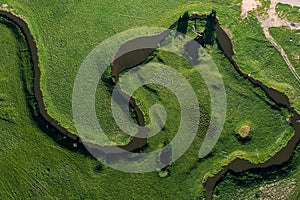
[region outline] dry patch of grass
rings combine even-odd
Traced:
[[[251,129],[250,126],[246,125],[245,125],[241,127],[240,127],[238,131],[238,135],[242,138],[245,138],[250,137],[250,133]]]

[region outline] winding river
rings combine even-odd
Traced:
[[[250,81],[253,85],[261,88],[271,100],[275,102],[279,106],[286,108],[294,115],[290,117],[290,123],[293,127],[295,131],[294,135],[288,142],[288,144],[275,155],[264,163],[258,164],[254,164],[246,160],[237,158],[232,161],[217,174],[212,177],[207,178],[205,185],[205,191],[207,199],[212,199],[212,193],[217,183],[221,180],[224,175],[230,171],[237,172],[242,172],[250,169],[259,168],[261,169],[269,167],[273,165],[280,165],[289,160],[294,150],[300,139],[300,125],[299,121],[300,117],[294,108],[292,108],[288,98],[286,95],[272,88],[267,87],[261,82],[253,78],[242,72],[233,58],[233,51],[231,39],[221,27],[218,21],[216,28],[217,34],[217,41],[224,54],[235,69],[241,76]],[[48,115],[43,98],[40,86],[40,77],[41,73],[38,64],[38,50],[34,38],[31,34],[27,23],[21,18],[7,11],[0,11],[0,16],[15,23],[20,29],[24,35],[27,42],[31,57],[35,77],[34,82],[34,93],[40,114],[46,125],[52,127],[62,135],[66,136],[72,142],[80,142],[80,138],[63,127],[54,119]],[[121,60],[115,62],[113,66],[113,76],[115,80],[118,80],[119,73],[124,70],[135,66],[145,61],[154,50],[154,49],[140,50],[127,55],[132,58],[135,54],[140,56],[134,56],[137,59],[120,67]],[[147,145],[147,140],[142,138],[136,138],[134,136],[129,144],[124,146],[119,146],[122,148],[129,151],[133,151],[141,148]],[[130,97],[121,91],[118,92],[124,98],[130,98],[130,105],[134,110],[137,117],[138,124],[141,126],[145,126],[144,116],[136,104],[134,99]],[[158,42],[162,40],[167,33],[162,33],[156,36],[151,36],[153,45],[157,45]],[[189,18],[189,20],[199,19],[202,20],[206,19],[206,15],[194,15]],[[110,147],[100,147],[100,149],[105,148],[105,152],[109,152]],[[177,25],[177,21],[170,26],[170,30]],[[122,58],[119,59],[126,59],[126,55]],[[99,145],[94,147],[99,149]],[[114,154],[119,152],[110,152]],[[126,43],[123,45],[130,45]]]
[[[248,80],[255,86],[260,87],[273,102],[278,106],[287,108],[293,115],[289,119],[289,123],[293,128],[295,133],[292,138],[288,141],[287,145],[272,157],[264,163],[254,164],[247,160],[243,159],[237,158],[232,161],[226,166],[224,167],[222,171],[212,177],[210,177],[206,180],[205,185],[206,196],[208,199],[212,199],[212,193],[217,183],[230,171],[237,173],[243,172],[252,169],[265,169],[272,166],[277,165],[281,165],[287,162],[291,157],[295,148],[300,141],[300,122],[299,124],[300,116],[298,112],[292,107],[288,98],[285,94],[274,89],[268,87],[261,82],[255,79],[241,71],[237,64],[232,57],[234,55],[232,45],[231,39],[221,27],[219,23],[218,23],[216,28],[217,32],[217,40],[225,55],[237,72],[244,78]]]
[[[70,132],[65,128],[60,125],[58,121],[54,119],[48,114],[43,98],[42,92],[40,86],[40,82],[41,72],[39,66],[38,51],[35,40],[31,33],[27,23],[21,18],[17,16],[10,12],[0,10],[0,16],[10,21],[11,21],[19,27],[25,37],[29,50],[31,58],[31,61],[33,65],[34,75],[34,92],[35,98],[37,103],[40,116],[44,121],[43,130],[47,130],[48,129],[53,128],[68,139],[73,143],[81,143],[80,139],[77,135]],[[144,115],[136,104],[135,100],[119,90],[119,94],[121,99],[129,99],[130,105],[134,111],[137,118],[138,126],[145,126]],[[131,141],[127,145],[121,146],[117,146],[123,149],[129,151],[134,151],[143,147],[148,144],[146,139],[142,138],[133,137]],[[114,148],[107,146],[101,147],[97,145],[91,144],[87,144],[96,148],[96,147],[107,154],[112,153],[119,153],[117,152],[112,152]],[[122,72],[123,69],[118,71],[118,74]]]

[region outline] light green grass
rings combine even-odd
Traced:
[[[229,2],[224,2],[222,6],[215,5],[211,2],[207,4],[205,2],[201,5],[190,5],[169,13],[159,24],[165,26],[173,19],[184,12],[184,10],[196,11],[209,13],[213,8],[217,10],[218,17],[223,28],[225,28],[231,33],[232,37],[235,54],[234,58],[241,69],[246,73],[250,74],[255,78],[261,81],[267,86],[275,88],[280,91],[285,93],[290,99],[293,107],[300,111],[300,100],[299,96],[300,92],[299,88],[300,84],[293,76],[280,54],[265,37],[262,29],[254,14],[250,14],[248,18],[244,20],[241,19],[240,14],[241,13],[240,4],[235,4],[238,2],[231,1]],[[263,7],[268,6],[268,3],[264,3]],[[259,13],[263,13],[263,8],[261,8]],[[227,10],[223,8],[227,6]]]
[[[39,194],[50,197],[50,196],[59,198],[62,193],[67,193],[70,198],[81,197],[90,198],[102,196],[116,198],[123,196],[130,198],[132,197],[132,191],[136,191],[136,196],[141,198],[148,196],[153,199],[160,197],[162,192],[164,198],[175,198],[188,199],[198,196],[202,196],[202,178],[209,170],[206,166],[211,165],[218,169],[218,165],[212,165],[212,163],[218,160],[226,163],[225,155],[241,146],[234,136],[234,127],[224,128],[229,130],[226,135],[222,136],[221,140],[226,140],[231,137],[232,144],[226,147],[223,141],[216,148],[214,152],[215,158],[211,158],[201,162],[197,161],[198,150],[200,146],[201,137],[198,137],[186,154],[170,168],[170,177],[164,179],[160,178],[157,173],[153,173],[140,175],[128,174],[104,168],[102,172],[94,172],[97,162],[90,158],[74,152],[70,152],[58,146],[36,127],[30,117],[25,101],[25,94],[20,86],[24,83],[19,79],[14,88],[12,83],[5,85],[13,90],[5,95],[11,98],[6,101],[13,102],[13,93],[20,99],[17,104],[21,119],[15,122],[17,124],[7,126],[3,131],[3,141],[10,142],[11,149],[7,148],[3,151],[5,152],[4,161],[4,169],[11,169],[10,173],[3,174],[4,180],[9,182],[2,191],[2,196],[13,195],[27,197],[31,196],[35,197]],[[266,115],[266,122],[272,115],[274,123],[279,123],[286,114],[269,109],[269,104],[256,97],[255,93],[249,92],[250,84],[245,80],[241,80],[226,59],[222,56],[215,59],[219,60],[220,69],[227,70],[230,75],[224,75],[225,82],[231,80],[227,84],[233,89],[239,87],[238,92],[244,95],[255,94],[251,97],[257,100],[257,106],[262,114]],[[13,41],[15,46],[7,46],[5,42],[5,48],[11,51],[4,55],[9,55],[9,59],[4,56],[3,60],[16,60],[11,66],[4,69],[9,69],[11,75],[16,81],[20,75],[21,71],[20,60],[16,55],[14,59],[11,56],[17,53],[19,48],[17,41],[12,36],[4,35],[5,41]],[[167,65],[173,65],[182,72],[189,73],[184,62],[176,62],[176,57],[162,52],[159,56],[165,61]],[[252,117],[252,112],[250,102],[242,101],[241,108],[249,106],[248,113],[244,111],[243,119],[247,118],[256,123],[258,127],[267,132],[268,128],[258,125],[265,122],[257,117]],[[274,140],[282,134],[287,127],[282,122],[282,128],[276,127],[277,132],[270,129],[269,131]],[[201,86],[201,79],[197,75],[194,79],[192,75],[189,80],[196,86]],[[234,120],[241,121],[233,113],[229,120]],[[237,95],[235,92],[228,92],[230,99]],[[257,141],[264,137],[263,135],[257,134]],[[157,141],[153,140],[150,146],[158,145]],[[10,141],[11,135],[16,137],[14,141]],[[256,89],[259,94],[263,95],[259,89]],[[178,181],[183,182],[183,184],[177,185]],[[250,150],[245,145],[245,151]],[[110,188],[116,188],[114,193]],[[205,124],[203,128],[202,133],[205,131]],[[276,126],[272,125],[268,127],[273,128]],[[196,84],[196,78],[200,82]],[[233,104],[233,108],[239,105]],[[26,160],[22,159],[26,154]],[[270,144],[275,141],[269,140]],[[181,191],[190,191],[186,193]],[[21,178],[15,179],[16,176]],[[223,67],[220,63],[224,63]],[[2,77],[6,77],[3,73]]]
[[[172,177],[164,178],[160,178],[157,173],[137,174],[129,174],[103,167],[99,172],[94,169],[100,164],[92,158],[85,155],[79,152],[68,150],[60,146],[49,138],[46,134],[42,132],[31,118],[31,114],[27,108],[26,97],[23,88],[24,83],[22,80],[23,75],[22,70],[26,70],[30,74],[31,66],[23,64],[27,62],[28,56],[28,52],[20,33],[13,32],[5,25],[1,21],[0,26],[0,46],[1,50],[0,57],[1,96],[0,109],[1,117],[5,116],[5,120],[0,119],[0,138],[1,142],[0,149],[0,169],[0,199],[27,199],[31,198],[42,199],[76,199],[80,198],[91,199],[103,198],[108,199],[134,198],[141,199],[147,197],[151,199],[167,198],[172,199],[176,198],[185,199],[190,199],[196,196],[202,196],[202,193],[197,194],[193,193],[182,193],[182,191],[186,191],[195,186],[195,182],[198,181],[198,177],[190,177],[188,180],[184,173],[174,173]],[[184,184],[177,184],[181,182]]]
[[[255,78],[261,81],[268,86],[275,88],[284,93],[290,98],[292,106],[296,108],[299,112],[300,109],[299,88],[300,83],[296,81],[285,62],[283,60],[280,54],[267,40],[264,36],[260,27],[257,21],[253,18],[249,18],[246,22],[238,24],[234,29],[230,28],[233,34],[233,39],[234,49],[236,53],[234,57],[240,67],[244,72],[249,73]],[[251,31],[246,31],[246,27],[252,27]]]
[[[142,26],[160,26],[167,27],[176,20],[187,10],[202,13],[209,13],[214,7],[218,12],[218,16],[223,26],[229,28],[233,35],[234,47],[237,53],[236,59],[241,68],[246,72],[263,81],[269,86],[275,87],[284,92],[291,97],[293,105],[300,109],[300,101],[297,97],[299,93],[298,84],[289,72],[287,67],[278,52],[269,43],[265,38],[261,29],[255,18],[251,17],[247,21],[242,21],[240,17],[240,1],[225,1],[217,3],[211,1],[193,2],[181,1],[163,2],[159,1],[143,2],[123,2],[122,4],[114,2],[109,3],[104,1],[98,2],[92,1],[78,2],[72,1],[67,3],[63,1],[50,2],[44,1],[16,1],[10,1],[16,11],[28,21],[38,44],[42,76],[41,85],[47,108],[50,115],[57,120],[64,126],[75,132],[74,126],[72,121],[71,104],[71,98],[73,83],[77,72],[83,60],[94,47],[109,36],[127,29]],[[104,110],[109,112],[110,108],[105,97],[97,101],[98,110]],[[105,114],[97,113],[100,120],[110,119],[105,121],[108,127],[116,127],[110,117]],[[99,91],[103,91],[102,95],[109,95],[104,88],[99,85]],[[108,135],[112,134],[111,129],[106,130]],[[252,31],[248,31],[250,26]]]
[[[26,18],[34,35],[37,40],[39,51],[41,72],[42,70],[41,85],[47,109],[50,115],[59,121],[63,126],[69,128],[73,133],[75,130],[72,119],[71,104],[71,95],[76,74],[81,64],[90,51],[102,41],[114,34],[130,28],[155,25],[155,21],[160,19],[161,16],[156,13],[166,13],[182,4],[183,1],[164,2],[158,1],[145,2],[137,1],[120,2],[118,1],[86,1],[82,2],[74,1],[69,2],[61,1],[14,1],[12,3],[18,12]],[[103,98],[97,101],[97,110],[104,109],[106,112],[110,110],[109,98]],[[102,115],[99,111],[99,118],[104,120],[104,126],[111,127],[116,127],[112,121],[104,111]],[[110,96],[100,82],[99,89],[103,97]],[[104,129],[109,136],[112,129]]]
[[[299,52],[300,46],[300,31],[298,30],[290,30],[286,28],[272,28],[271,27],[270,32],[272,36],[276,41],[284,50],[288,56],[292,64],[296,70],[299,75],[300,73],[300,50]]]
[[[215,47],[209,48],[209,52],[220,71],[223,77],[227,95],[227,114],[225,126],[220,139],[212,153],[212,157],[203,160],[199,162],[195,159],[204,135],[207,129],[209,112],[210,106],[208,102],[208,96],[206,87],[200,75],[184,61],[175,55],[162,51],[158,51],[156,58],[150,63],[160,62],[168,66],[171,66],[184,75],[189,81],[196,92],[199,102],[203,109],[201,115],[201,126],[195,141],[187,153],[174,165],[170,168],[171,174],[184,171],[201,177],[211,175],[217,172],[232,159],[239,157],[249,159],[255,163],[263,162],[272,156],[283,147],[292,135],[293,131],[291,127],[287,126],[286,120],[288,116],[288,112],[283,109],[276,110],[274,103],[270,102],[262,91],[258,88],[254,88],[250,82],[240,77],[225,57]],[[166,141],[170,141],[173,137],[179,123],[178,114],[180,117],[180,112],[175,108],[179,105],[174,98],[167,90],[155,85],[150,85],[139,89],[134,95],[142,110],[146,115],[147,122],[149,122],[149,117],[148,112],[150,107],[156,103],[164,105],[168,114],[168,120],[166,124],[166,129],[159,134],[149,139],[149,146],[146,151],[154,150],[162,146]],[[243,144],[238,141],[236,137],[236,129],[246,122],[252,127],[252,139],[250,142]],[[210,166],[210,169],[205,169],[205,165]],[[193,163],[192,166],[186,163]],[[120,80],[122,81],[122,75]]]
[[[286,19],[292,22],[300,22],[300,8],[295,6],[293,7],[289,5],[285,4],[283,4],[279,3],[276,7],[276,12],[278,13],[280,18]]]
[[[211,48],[210,52],[223,77],[227,96],[227,114],[225,127],[222,133],[221,139],[224,142],[219,142],[220,148],[226,152],[223,156],[229,156],[234,150],[240,150],[241,156],[247,157],[251,155],[253,161],[258,162],[265,159],[275,152],[272,144],[284,144],[292,134],[291,128],[284,129],[286,122],[287,112],[283,110],[278,112],[272,109],[273,103],[268,100],[262,91],[258,88],[253,89],[251,84],[246,80],[241,79],[233,68],[225,58],[219,54],[218,50]],[[189,81],[196,92],[199,102],[203,109],[201,115],[204,125],[203,127],[207,127],[209,116],[210,105],[208,101],[210,98],[204,82],[200,75],[186,63],[177,58],[176,56],[169,53],[159,52],[157,57],[167,66],[171,66],[182,73]],[[142,91],[138,90],[136,95],[138,100],[142,102],[141,108],[144,113],[147,113],[151,105],[158,102],[158,98],[160,103],[176,108],[176,102],[173,103],[171,96],[167,97],[164,90],[154,87],[159,95],[156,96],[145,89]],[[249,144],[241,145],[235,137],[236,129],[240,127],[246,120],[253,128],[253,139]],[[175,117],[176,109],[174,111],[168,112],[168,116],[171,120],[172,124],[179,124],[180,121]],[[271,125],[272,121],[268,120],[273,116],[277,116],[278,121]],[[201,139],[205,133],[206,129],[200,130],[198,135]],[[264,148],[266,143],[271,144],[269,151]],[[164,139],[160,139],[154,144],[163,144]],[[276,130],[280,126],[276,126],[277,122],[283,125],[281,130]],[[285,135],[286,138],[278,139]],[[259,157],[253,156],[258,153]],[[250,153],[249,155],[243,151]],[[176,114],[180,116],[181,113]],[[165,96],[167,98],[161,98]]]
[[[157,173],[141,174],[127,174],[105,168],[100,174],[93,171],[96,162],[79,154],[62,149],[52,142],[36,128],[36,134],[28,141],[21,144],[29,151],[22,154],[18,151],[13,152],[15,162],[27,154],[30,159],[38,159],[34,167],[28,167],[29,161],[18,162],[17,166],[32,170],[28,177],[33,177],[45,184],[50,194],[58,197],[63,190],[73,197],[80,196],[88,198],[103,196],[109,198],[142,198],[149,197],[149,199],[165,198],[191,199],[197,197],[203,197],[202,184],[203,177],[208,174],[214,174],[224,165],[237,156],[247,158],[254,162],[262,162],[277,152],[286,142],[292,134],[291,128],[287,125],[286,120],[288,113],[284,110],[276,110],[271,107],[272,103],[265,96],[259,88],[254,88],[248,81],[241,79],[228,62],[217,49],[211,48],[210,52],[224,77],[228,101],[228,115],[224,129],[219,142],[209,158],[199,161],[197,157],[205,129],[207,118],[203,118],[204,124],[192,146],[170,169],[170,176],[164,179],[160,178]],[[178,1],[170,2],[153,1],[149,3],[136,1],[119,4],[115,3],[88,1],[84,2],[44,1],[10,1],[13,5],[17,12],[26,18],[38,44],[42,74],[42,88],[49,114],[60,122],[64,126],[74,131],[71,109],[71,98],[73,82],[81,63],[87,54],[99,43],[114,33],[134,27],[141,26],[160,26],[167,27],[185,11],[210,12],[213,7],[217,10],[221,23],[232,31],[238,64],[246,71],[263,80],[269,85],[278,87],[278,82],[283,82],[285,87],[278,88],[287,92],[292,91],[297,96],[298,88],[279,54],[266,40],[258,23],[251,17],[246,21],[242,21],[239,17],[240,12],[239,1],[229,1],[215,2],[211,1],[195,2]],[[253,122],[253,139],[244,145],[238,142],[235,136],[236,127],[245,120]],[[142,89],[136,93],[140,102],[144,102],[142,109],[146,114],[150,105],[159,99],[153,94]],[[167,64],[175,66],[188,76],[190,71],[184,69],[185,65],[174,56],[160,52],[160,56]],[[165,135],[159,135],[150,140],[150,150],[154,149],[166,140],[173,138],[172,126]],[[173,97],[167,92],[161,103],[168,105],[167,98]],[[104,98],[96,106],[106,106],[108,99]],[[52,167],[49,179],[46,170],[50,165]],[[176,123],[178,119],[174,116],[168,124]],[[107,120],[106,127],[112,127],[111,120]],[[21,188],[15,188],[16,192],[28,191]],[[196,85],[196,77],[190,77],[192,82]],[[6,179],[17,185],[17,182],[8,177]],[[206,106],[204,98],[199,100]],[[100,119],[107,118],[98,113]],[[20,139],[26,135],[15,135]],[[170,105],[177,105],[173,99]],[[177,113],[169,106],[170,112]],[[16,133],[23,132],[19,128]],[[276,74],[274,69],[272,65],[276,66]],[[248,31],[251,25],[252,32]],[[42,161],[43,167],[38,164]],[[145,94],[150,97],[145,99]],[[49,150],[43,146],[49,146]],[[9,193],[5,189],[4,194]],[[26,122],[32,124],[30,120]]]

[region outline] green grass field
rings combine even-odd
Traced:
[[[20,32],[13,32],[1,18],[0,29],[0,39],[1,57],[0,61],[1,87],[1,101],[0,107],[1,111],[0,128],[1,145],[0,150],[1,162],[0,199],[31,198],[42,199],[50,199],[55,198],[62,199],[74,199],[83,198],[88,199],[103,198],[107,199],[136,198],[149,197],[149,199],[172,198],[189,199],[195,196],[202,196],[202,193],[196,194],[191,192],[188,196],[180,191],[186,191],[190,188],[195,187],[195,182],[199,182],[198,177],[193,177],[187,178],[185,173],[176,173],[171,177],[163,179],[159,177],[157,173],[139,174],[130,174],[117,171],[107,168],[104,165],[102,169],[95,170],[100,163],[91,158],[79,152],[73,152],[60,146],[41,131],[32,119],[26,101],[26,95],[23,89],[23,70],[30,74],[31,66],[25,65],[28,58],[28,52]],[[177,182],[183,182],[183,184],[178,185]]]
[[[300,31],[292,30],[290,30],[286,28],[274,28],[270,29],[270,32],[273,37],[278,43],[285,51],[289,58],[291,62],[295,68],[298,74],[300,73],[300,54],[299,50],[300,46]]]
[[[39,1],[13,1],[9,2],[15,9],[15,11],[25,18],[29,23],[31,29],[37,41],[39,50],[40,62],[42,73],[42,89],[49,114],[60,122],[64,126],[75,132],[74,126],[72,121],[71,104],[71,98],[73,83],[78,69],[85,58],[91,50],[103,40],[114,34],[130,28],[145,26],[158,26],[167,27],[176,20],[187,10],[202,13],[210,12],[213,7],[218,11],[218,15],[223,26],[229,29],[232,33],[237,62],[244,71],[263,81],[268,85],[285,92],[292,100],[293,105],[300,109],[300,99],[296,97],[299,92],[298,84],[290,73],[279,53],[273,48],[265,38],[261,29],[255,18],[251,16],[247,21],[242,21],[239,16],[240,10],[239,0],[229,1],[223,1],[222,7],[221,5],[212,1],[194,2],[178,1],[161,3],[161,1],[153,1],[148,4],[140,2],[129,2],[120,4],[108,3],[104,1],[97,3],[95,1],[75,2],[67,2],[59,1],[50,3]],[[117,127],[111,122],[111,118],[104,113],[98,113],[99,118],[104,120],[108,127]],[[102,98],[97,104],[99,110],[109,110],[108,102],[106,98]],[[108,90],[100,85],[98,89],[102,91]],[[252,32],[247,31],[250,25],[252,28]],[[112,132],[108,128],[107,132],[109,136]],[[108,95],[104,91],[101,95]],[[120,132],[117,128],[115,132]],[[84,29],[81,28],[84,23]]]
[[[99,171],[95,171],[98,162],[77,152],[72,152],[59,146],[37,128],[27,107],[22,80],[22,67],[27,66],[25,73],[30,74],[26,55],[20,56],[20,49],[26,48],[22,39],[1,23],[1,49],[5,49],[1,65],[1,77],[5,77],[1,86],[1,119],[1,139],[4,143],[2,153],[4,168],[11,171],[1,170],[1,184],[5,189],[0,191],[3,197],[11,195],[40,198],[39,194],[48,197],[62,198],[63,193],[69,198],[89,198],[104,197],[108,199],[147,197],[151,199],[167,198],[172,199],[190,199],[203,197],[203,177],[213,174],[237,156],[247,158],[256,163],[264,161],[282,148],[293,133],[286,121],[289,113],[282,109],[273,109],[274,105],[259,88],[255,88],[247,81],[239,77],[225,57],[214,47],[208,49],[223,77],[226,88],[228,106],[226,123],[220,139],[210,157],[199,161],[197,158],[207,123],[207,116],[202,116],[203,123],[196,139],[188,151],[170,167],[170,176],[161,179],[157,173],[137,174],[127,174],[104,167]],[[95,46],[108,37],[129,28],[144,26],[158,26],[167,27],[187,10],[202,13],[210,12],[212,8],[217,9],[221,24],[232,32],[235,52],[235,58],[242,69],[267,84],[287,93],[296,107],[300,110],[299,85],[293,78],[279,53],[267,42],[259,25],[254,17],[249,17],[245,22],[240,19],[240,1],[212,1],[194,2],[178,1],[166,2],[156,1],[148,2],[132,1],[124,2],[98,1],[72,2],[60,1],[25,1],[9,0],[15,11],[26,19],[38,44],[42,77],[41,86],[49,114],[64,126],[75,132],[72,120],[71,98],[74,79],[82,61]],[[150,139],[148,151],[158,148],[173,137],[178,119],[175,100],[171,93],[151,84],[152,90],[142,88],[136,92],[135,96],[142,104],[141,108],[149,122],[148,109],[155,103],[162,103],[171,114],[165,132]],[[98,89],[101,93],[96,109],[105,111],[97,113],[110,138],[121,143],[127,143],[129,138],[116,127],[109,112],[110,108],[109,87],[100,82]],[[170,54],[160,51],[157,56],[167,65],[173,66],[187,77],[194,87],[199,88],[198,94],[199,100],[204,109],[204,114],[209,115],[209,103],[207,103],[207,92],[203,85],[203,80],[197,76],[193,76],[186,63]],[[251,141],[241,144],[235,136],[236,128],[248,122],[253,129]],[[248,31],[251,25],[252,31]]]
[[[7,41],[12,41],[11,47],[4,43],[4,48],[14,52],[7,52],[6,56],[16,55],[14,59],[9,58],[16,61],[6,68],[15,79],[19,79],[19,83],[13,88],[5,93],[7,97],[23,94],[23,98],[19,100],[17,110],[23,111],[17,119],[21,118],[22,123],[16,122],[3,130],[3,140],[8,141],[13,132],[19,140],[27,140],[20,144],[15,141],[10,145],[15,145],[19,151],[25,149],[25,155],[14,149],[10,150],[3,150],[6,160],[14,158],[10,166],[6,161],[5,168],[11,168],[12,172],[4,177],[12,184],[4,191],[3,195],[9,194],[13,191],[18,195],[27,188],[13,187],[26,180],[31,180],[26,187],[39,187],[32,186],[33,182],[41,183],[40,188],[34,188],[43,190],[44,195],[54,196],[58,186],[68,185],[60,188],[69,193],[70,198],[80,194],[89,197],[102,195],[106,196],[111,195],[115,198],[122,194],[132,198],[130,191],[136,190],[137,195],[141,196],[146,194],[152,198],[156,196],[152,191],[155,187],[157,191],[164,191],[164,197],[180,197],[189,199],[198,196],[202,196],[202,186],[201,182],[206,173],[213,173],[235,156],[247,157],[256,162],[262,161],[276,152],[292,133],[284,120],[287,116],[285,111],[278,111],[270,109],[270,103],[259,88],[253,89],[250,83],[240,78],[225,58],[212,48],[211,52],[224,77],[229,102],[231,102],[228,107],[229,115],[223,134],[213,153],[214,156],[201,162],[197,161],[197,156],[202,139],[201,134],[205,133],[205,123],[197,138],[188,152],[170,168],[170,177],[163,179],[158,177],[157,173],[153,173],[141,175],[132,175],[105,168],[100,172],[93,171],[97,164],[93,159],[74,152],[70,152],[58,146],[35,126],[30,117],[22,87],[17,87],[23,84],[20,77],[22,64],[26,57],[18,57],[19,42],[6,27],[2,25],[4,30],[11,34],[3,37]],[[253,126],[253,140],[243,146],[238,142],[235,136],[235,128],[244,121],[250,121]],[[171,55],[161,52],[158,56],[168,65],[173,66],[187,76],[191,75],[185,64]],[[165,139],[169,140],[172,135],[172,126],[165,135],[161,134],[150,141],[150,150],[162,145]],[[203,88],[203,83],[199,77],[190,76],[189,78],[195,87]],[[80,188],[92,182],[84,193],[79,189],[77,194],[71,191],[78,180]],[[146,103],[144,109],[147,110],[147,106],[155,99],[145,99],[145,91],[142,91],[139,100]],[[111,193],[109,185],[119,180],[117,194]],[[30,193],[21,194],[27,196],[35,196],[38,191],[34,190]],[[259,110],[260,116],[265,116],[263,118],[253,115],[253,110]],[[24,158],[26,154],[29,160],[24,160],[21,165],[18,159]],[[190,196],[179,192],[183,190],[189,190]],[[168,95],[161,103],[170,103]],[[101,190],[97,190],[98,186],[98,180],[100,185],[105,184]],[[184,180],[184,184],[178,186],[178,180]],[[29,127],[28,132],[22,131],[24,126]],[[26,174],[26,170],[31,170],[33,174]],[[213,165],[210,170],[204,166]],[[268,137],[264,136],[261,132],[268,133]],[[270,145],[270,149],[265,149],[266,144]],[[16,181],[13,176],[21,176]],[[148,186],[151,190],[147,190],[142,187]],[[13,102],[13,99],[7,99],[8,102]],[[237,107],[244,112],[239,112]],[[270,123],[269,118],[274,118]],[[3,61],[9,59],[3,57]],[[234,152],[237,148],[240,152]],[[200,88],[199,92],[205,91]],[[171,185],[173,190],[168,189]],[[204,95],[202,101],[206,100]],[[30,164],[29,169],[26,167]],[[123,181],[120,182],[121,176]],[[31,69],[27,66],[27,70]],[[12,129],[12,125],[16,130]]]
[[[289,6],[291,5],[283,4],[279,3],[276,8],[276,12],[278,13],[281,18],[286,19],[292,22],[299,22],[300,20],[300,8],[295,6],[296,7]]]

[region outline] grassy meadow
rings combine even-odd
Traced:
[[[94,170],[100,164],[89,156],[63,148],[50,139],[45,133],[41,132],[31,118],[23,88],[22,74],[29,73],[28,55],[19,56],[22,49],[26,52],[23,39],[2,23],[0,32],[1,48],[5,50],[0,61],[1,90],[0,106],[1,110],[0,120],[1,140],[4,144],[0,148],[2,153],[4,170],[0,172],[3,178],[0,182],[4,189],[0,191],[0,198],[9,196],[13,198],[21,195],[25,197],[84,198],[89,199],[103,197],[109,199],[131,198],[140,199],[144,197],[151,199],[203,199],[203,177],[214,174],[235,157],[247,158],[256,163],[263,162],[272,156],[284,146],[293,133],[286,121],[289,114],[285,109],[277,108],[259,88],[254,88],[250,83],[239,76],[227,60],[215,46],[208,48],[209,52],[223,77],[227,96],[227,115],[224,129],[218,143],[209,157],[199,161],[198,156],[200,146],[207,128],[209,112],[208,94],[202,78],[194,74],[186,62],[167,52],[159,51],[153,62],[160,62],[173,67],[184,75],[196,89],[196,93],[203,108],[201,115],[201,124],[197,137],[187,152],[169,168],[170,176],[161,179],[156,172],[143,174],[129,174],[110,169],[102,166],[100,170]],[[61,125],[75,132],[72,117],[71,101],[73,84],[77,72],[82,62],[91,50],[102,41],[114,34],[130,28],[145,26],[158,26],[167,27],[187,10],[202,13],[210,12],[213,8],[217,10],[221,24],[232,33],[235,52],[235,58],[242,70],[261,80],[266,84],[285,92],[291,99],[294,106],[300,110],[299,85],[292,76],[280,55],[265,38],[259,24],[253,16],[243,21],[240,17],[240,0],[222,1],[125,1],[66,1],[8,0],[9,4],[16,12],[27,20],[38,45],[42,75],[41,85],[48,112],[51,116],[59,121]],[[146,151],[156,149],[173,138],[179,121],[178,103],[170,91],[154,85],[138,89],[134,95],[140,104],[148,123],[149,119],[148,110],[155,102],[164,105],[170,117],[166,123],[166,129],[161,133],[149,139],[149,146]],[[99,83],[96,106],[101,124],[111,139],[126,144],[129,140],[116,126],[110,112],[110,96],[111,86],[104,81]],[[251,126],[252,140],[246,143],[238,142],[235,130],[246,123]],[[27,66],[26,70],[22,72],[22,68]]]
[[[291,62],[299,75],[300,72],[300,50],[299,52],[300,44],[300,30],[290,30],[286,28],[271,28],[270,31],[271,35],[284,50],[288,56]]]
[[[32,119],[32,113],[29,111],[27,103],[27,95],[24,91],[24,77],[30,78],[24,74],[32,75],[31,66],[28,60],[29,53],[22,36],[17,29],[12,30],[12,25],[0,18],[0,68],[1,82],[0,86],[1,90],[0,113],[0,136],[1,140],[0,151],[1,158],[0,163],[1,168],[0,173],[0,199],[16,199],[20,198],[27,199],[31,198],[38,199],[76,199],[80,198],[91,199],[100,198],[110,199],[133,198],[140,199],[144,197],[149,197],[149,199],[170,198],[190,199],[196,196],[203,196],[202,192],[197,194],[191,192],[186,195],[181,191],[187,191],[194,186],[196,181],[198,181],[198,177],[193,177],[187,178],[185,173],[178,172],[171,177],[163,179],[159,177],[157,173],[139,174],[129,174],[107,168],[92,158],[79,152],[69,150],[57,144],[44,133],[43,133]],[[183,181],[182,185],[176,184]]]
[[[138,1],[132,2],[115,3],[90,1],[81,2],[73,1],[66,2],[62,1],[49,2],[45,1],[20,1],[15,0],[7,2],[14,7],[15,12],[27,19],[38,44],[42,77],[41,86],[49,114],[74,133],[76,131],[72,122],[71,97],[75,76],[81,64],[90,51],[102,41],[114,34],[131,28],[145,26],[154,26],[167,27],[186,11],[204,13],[210,12],[213,8],[217,10],[221,24],[232,33],[237,62],[243,70],[268,85],[286,93],[291,99],[294,106],[300,109],[299,89],[299,85],[291,74],[277,50],[271,46],[264,36],[260,26],[255,18],[251,17],[243,21],[240,17],[240,0],[224,1],[217,3],[213,1],[175,1],[169,2],[154,1],[147,3]],[[116,127],[109,116],[110,104],[108,98],[101,98],[97,104],[98,110],[106,110],[108,114],[104,112],[98,114],[99,119],[103,120],[108,127]],[[108,90],[99,83],[100,96],[109,96]],[[107,135],[112,134],[111,129],[107,129]],[[115,132],[120,132],[117,128]]]

